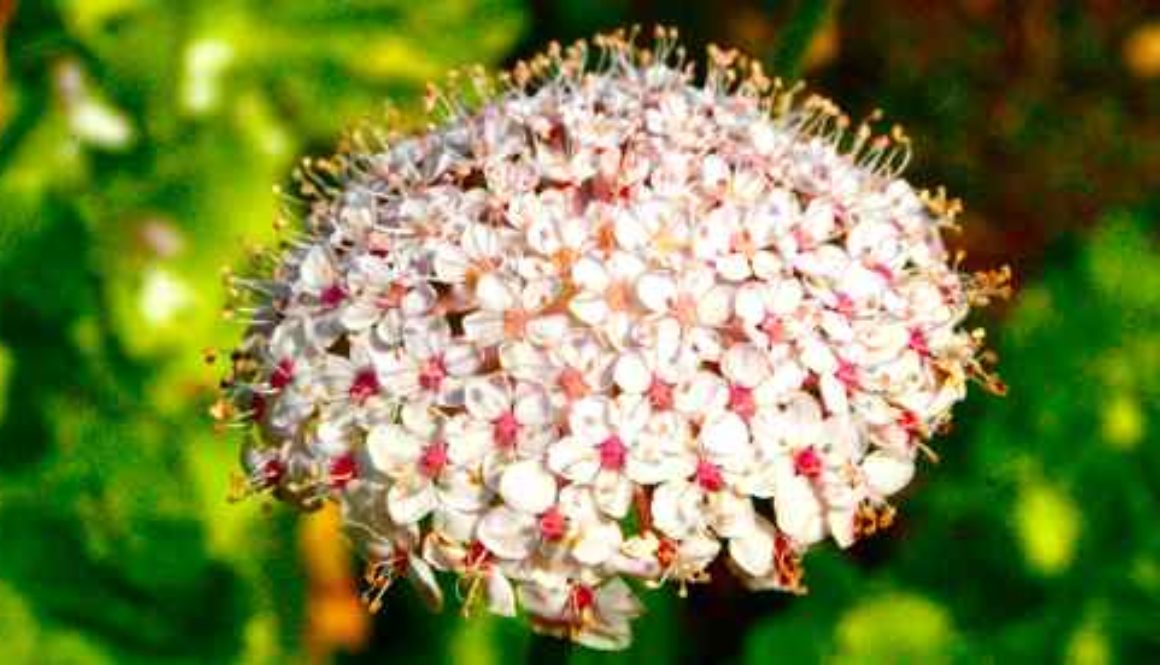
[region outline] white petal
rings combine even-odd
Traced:
[[[731,539],[729,543],[729,553],[733,561],[746,573],[754,577],[762,577],[770,571],[773,565],[774,540],[766,530],[757,529],[737,538]]]
[[[548,347],[556,345],[564,336],[568,329],[568,322],[566,316],[561,314],[540,316],[528,323],[527,330],[528,339],[535,344]]]
[[[556,501],[557,484],[554,476],[536,460],[526,460],[507,467],[500,481],[499,491],[506,504],[525,513],[538,514],[547,510]]]
[[[573,558],[582,565],[595,566],[600,565],[609,560],[618,550],[622,542],[622,537],[619,527],[613,522],[594,521],[588,524],[582,529],[579,537],[573,545],[571,553]]]
[[[757,251],[751,260],[753,272],[758,279],[766,281],[771,281],[779,274],[783,267],[782,262],[775,253],[768,251]]]
[[[734,311],[746,324],[755,325],[761,322],[765,318],[764,289],[762,285],[754,283],[746,283],[737,290],[734,300]]]
[[[815,338],[807,338],[801,341],[802,350],[801,359],[803,364],[811,370],[819,374],[833,374],[838,366],[837,358],[829,346]]]
[[[552,411],[550,400],[546,391],[536,386],[525,384],[518,387],[514,412],[517,422],[523,425],[542,425],[551,421]]]
[[[861,466],[868,485],[875,492],[883,496],[888,496],[897,492],[906,486],[913,477],[915,469],[913,460],[894,455],[881,451],[875,451],[866,456]]]
[[[421,453],[423,442],[399,425],[381,425],[371,429],[366,440],[367,451],[373,466],[380,471],[389,475],[397,475],[414,462]]]
[[[826,527],[822,514],[821,506],[813,488],[806,479],[794,476],[785,478],[785,482],[780,483],[774,498],[774,508],[778,528],[789,536],[796,544],[807,545],[820,541],[825,535]]]
[[[732,312],[733,306],[733,288],[728,286],[719,284],[712,287],[700,297],[697,303],[697,313],[699,321],[704,325],[711,326],[719,326],[725,324]]]
[[[737,494],[732,491],[727,490],[713,493],[708,495],[708,506],[713,528],[718,535],[724,538],[736,538],[752,532],[757,528],[757,517],[750,497]]]
[[[647,390],[651,382],[651,375],[648,366],[640,352],[633,351],[620,356],[614,368],[614,380],[624,392],[640,394]]]
[[[526,558],[533,550],[538,533],[536,517],[513,510],[507,506],[497,506],[482,517],[477,529],[477,537],[486,548],[500,558],[516,560]]]
[[[573,437],[566,437],[551,445],[548,450],[547,463],[549,468],[570,481],[585,483],[589,482],[596,476],[599,469],[599,461],[596,456],[593,446],[582,442]]]
[[[756,347],[749,344],[735,344],[724,353],[721,361],[723,373],[734,383],[747,388],[754,388],[765,379],[769,371],[769,366],[766,354]]]
[[[494,274],[484,274],[478,281],[475,294],[480,307],[492,311],[504,311],[513,307],[517,304],[517,295],[514,289],[507,284],[504,280]]]
[[[470,344],[456,343],[448,346],[443,356],[444,365],[448,373],[453,376],[464,376],[472,373],[479,367],[480,361],[476,348]]]
[[[485,578],[485,588],[487,607],[491,613],[507,617],[514,617],[516,613],[516,600],[514,588],[509,580],[499,571],[492,569]]]
[[[469,263],[469,259],[463,250],[455,245],[443,244],[436,248],[433,259],[433,267],[436,277],[441,281],[451,283],[462,283],[465,279]]]
[[[735,282],[740,282],[745,280],[751,275],[750,265],[749,261],[745,255],[738,253],[733,253],[725,256],[719,259],[715,262],[715,267],[722,278],[728,281]]]
[[[750,460],[750,445],[749,430],[742,418],[733,412],[725,412],[714,417],[705,423],[700,434],[700,439],[706,452],[715,462],[732,470],[740,471],[742,466]]]
[[[602,512],[614,519],[621,519],[627,514],[632,500],[633,486],[630,480],[622,473],[609,471],[600,471],[596,476],[593,488],[593,492],[596,503]]]
[[[849,408],[847,396],[847,391],[845,385],[832,374],[826,374],[821,376],[820,383],[820,391],[827,410],[832,414],[844,414],[848,412]]]
[[[469,414],[473,417],[488,421],[495,420],[508,411],[511,405],[511,398],[506,387],[493,380],[478,378],[469,380],[466,384],[465,393],[465,406]]]
[[[654,492],[651,504],[651,511],[655,527],[670,537],[681,539],[690,534],[699,524],[695,519],[701,495],[697,489],[685,480],[676,480],[659,485]]]
[[[796,310],[803,297],[802,285],[796,280],[782,280],[773,285],[770,301],[770,309],[775,313],[781,315],[789,314]]]
[[[594,258],[586,256],[580,258],[572,267],[572,279],[576,285],[585,290],[599,293],[604,291],[609,285],[609,276],[602,263]]]
[[[500,253],[500,236],[494,228],[484,224],[472,223],[463,232],[462,245],[465,251],[472,257],[481,258],[493,257]]]
[[[432,484],[424,479],[414,478],[408,481],[395,483],[388,492],[387,497],[388,511],[392,520],[398,524],[405,525],[417,522],[430,513],[437,506],[437,496]]]
[[[651,272],[641,275],[636,284],[636,290],[637,296],[642,305],[653,312],[663,312],[667,310],[676,294],[677,286],[671,275],[664,273]]]
[[[438,611],[442,608],[443,600],[442,591],[430,566],[419,557],[413,556],[409,558],[408,578],[418,593],[425,605],[432,611]]]
[[[569,310],[578,320],[591,325],[596,325],[605,320],[610,310],[603,296],[593,293],[582,292],[571,298],[569,302]]]

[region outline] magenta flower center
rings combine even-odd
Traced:
[[[694,476],[696,481],[701,488],[708,492],[716,492],[721,490],[724,486],[724,480],[720,468],[707,460],[702,459],[698,463]]]
[[[429,478],[435,477],[444,469],[448,462],[448,448],[447,443],[441,440],[437,440],[425,447],[419,461],[420,472],[425,476]]]
[[[793,459],[795,473],[799,475],[814,479],[820,476],[823,466],[822,458],[812,446],[809,446],[796,452]]]
[[[349,390],[349,394],[352,400],[357,404],[361,404],[371,397],[377,395],[380,390],[380,385],[376,374],[373,369],[368,368],[359,371],[355,376]]]
[[[627,449],[620,437],[616,435],[612,435],[603,441],[597,446],[599,454],[601,467],[608,470],[619,470],[623,468],[625,463],[627,453]]]
[[[420,368],[419,377],[419,384],[424,390],[433,391],[438,391],[447,375],[447,372],[442,357],[433,357],[426,360]]]
[[[516,419],[514,413],[508,411],[499,416],[493,423],[493,437],[497,445],[502,448],[509,448],[515,445],[517,441],[520,428],[520,424]]]

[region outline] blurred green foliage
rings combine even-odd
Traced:
[[[31,0],[14,7],[1,3],[6,54],[0,101],[0,414],[0,662],[278,662],[302,653],[304,583],[289,515],[263,516],[256,504],[230,506],[225,501],[236,441],[213,434],[206,413],[218,369],[202,365],[202,348],[228,346],[240,329],[221,320],[221,268],[241,262],[245,245],[271,238],[276,201],[270,187],[287,176],[297,156],[333,144],[340,129],[377,110],[387,97],[413,99],[425,81],[466,60],[494,61],[508,50],[523,28],[523,10],[507,0],[460,0],[418,4],[404,0],[171,2],[144,0]]]
[[[850,552],[819,551],[806,558],[809,597],[752,596],[715,584],[684,601],[652,593],[633,651],[606,656],[536,640],[514,621],[428,616],[405,590],[394,595],[366,652],[346,660],[417,660],[478,664],[544,657],[586,662],[734,660],[748,662],[1148,661],[1160,646],[1160,533],[1152,525],[1160,507],[1160,253],[1153,233],[1156,210],[1141,204],[1134,170],[1155,163],[1154,126],[1133,119],[1157,97],[1116,76],[1105,34],[1128,29],[1086,3],[1064,3],[1057,21],[1032,2],[993,31],[987,1],[946,3],[970,19],[953,53],[945,48],[946,15],[911,11],[911,2],[850,3],[850,14],[827,2],[739,2],[650,12],[627,0],[519,3],[515,0],[171,0],[0,0],[0,500],[0,659],[1,663],[295,662],[310,654],[305,628],[311,609],[295,521],[285,510],[225,503],[235,441],[212,431],[205,415],[218,369],[202,364],[202,348],[229,346],[239,329],[221,321],[221,267],[240,262],[248,244],[269,239],[278,201],[271,191],[301,155],[326,153],[341,130],[390,99],[412,100],[425,81],[466,62],[496,63],[554,37],[566,38],[635,17],[680,22],[694,45],[714,38],[757,47],[786,72],[824,61],[827,38],[853,53],[826,75],[838,97],[878,85],[895,116],[916,118],[921,161],[985,204],[964,242],[989,257],[1031,254],[1021,294],[991,327],[1012,394],[1002,401],[975,394],[959,412],[957,431],[935,442],[943,463],[924,470],[893,531]],[[1068,92],[1047,83],[1058,70],[1106,87]],[[836,16],[861,27],[843,37]],[[1014,159],[1020,166],[1006,179],[995,173]]]

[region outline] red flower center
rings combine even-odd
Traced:
[[[550,542],[557,542],[563,539],[567,531],[567,525],[566,520],[557,507],[553,506],[544,513],[539,516],[538,527],[542,538]]]
[[[269,382],[271,388],[275,390],[281,390],[292,382],[294,375],[294,364],[292,358],[282,358],[276,365],[270,377]]]
[[[610,470],[621,470],[624,466],[627,453],[627,449],[620,437],[616,435],[611,435],[597,446],[600,458],[600,463],[602,468]]]
[[[650,403],[653,408],[659,410],[667,410],[672,408],[674,402],[673,391],[673,386],[660,380],[658,377],[654,376],[647,391],[647,396]]]
[[[835,374],[836,378],[849,390],[854,390],[858,388],[859,382],[857,369],[855,365],[845,360],[841,360]]]
[[[419,468],[421,473],[429,478],[432,478],[438,475],[448,463],[448,447],[446,442],[439,440],[432,442],[424,448],[423,452],[419,460]]]
[[[920,328],[912,328],[909,332],[908,346],[921,356],[926,357],[930,356],[930,351],[925,333]]]
[[[342,303],[345,299],[347,295],[346,291],[341,285],[336,283],[325,287],[321,292],[319,298],[323,307],[327,309],[333,309]]]
[[[380,390],[380,387],[375,370],[367,368],[359,371],[355,376],[349,389],[349,394],[351,398],[355,403],[360,404],[364,402],[369,398],[378,394]]]
[[[724,479],[718,466],[706,460],[702,459],[698,463],[695,473],[695,480],[702,489],[708,492],[716,492],[721,490],[724,486]]]
[[[595,592],[590,586],[581,584],[575,584],[570,591],[570,604],[576,613],[582,612],[592,607],[595,601]]]
[[[920,431],[921,423],[917,415],[912,411],[905,409],[897,419],[897,424],[907,431],[912,433]]]
[[[567,398],[571,401],[579,399],[588,394],[589,390],[583,375],[579,370],[569,367],[561,371],[557,382]]]
[[[502,448],[510,448],[516,444],[518,437],[520,426],[513,413],[509,411],[502,414],[497,419],[493,421],[493,437],[497,445]]]
[[[728,408],[734,412],[743,419],[747,421],[755,415],[757,407],[752,389],[738,385],[730,385],[729,389]]]
[[[440,387],[447,374],[446,368],[441,357],[436,356],[425,361],[420,369],[419,376],[419,384],[424,390],[433,391],[437,391]]]
[[[283,477],[286,471],[286,467],[280,458],[270,458],[261,464],[259,471],[261,482],[266,486],[272,486],[278,484]]]
[[[675,562],[678,552],[678,548],[675,542],[667,538],[663,538],[658,544],[655,556],[660,567],[666,570]]]
[[[765,334],[771,344],[777,344],[784,340],[785,334],[784,324],[779,317],[769,314],[764,318],[759,327],[762,333]]]
[[[848,295],[844,293],[837,294],[836,311],[846,316],[849,316],[853,314],[855,310],[855,304],[852,298]]]
[[[329,468],[329,474],[331,485],[338,489],[342,489],[352,480],[358,476],[358,466],[354,457],[349,454],[345,454],[331,461]]]
[[[469,568],[479,566],[487,561],[489,553],[485,546],[479,540],[474,540],[470,543],[468,551],[465,557],[465,563]]]
[[[795,452],[793,460],[794,469],[796,474],[813,479],[817,478],[821,474],[823,464],[822,459],[815,449],[810,446]]]

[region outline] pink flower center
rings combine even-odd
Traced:
[[[436,356],[425,361],[421,367],[419,373],[419,384],[424,390],[431,391],[438,391],[447,374],[446,368],[441,357]]]
[[[678,547],[673,540],[666,538],[662,538],[658,544],[655,554],[656,560],[663,570],[667,571],[676,560],[678,553]]]
[[[278,484],[283,477],[286,471],[286,467],[282,460],[277,458],[272,458],[263,462],[259,470],[260,479],[264,486],[272,486]]]
[[[381,309],[387,310],[399,307],[408,292],[408,288],[403,283],[395,282],[390,285],[384,293],[377,298],[376,305]]]
[[[581,398],[585,396],[589,393],[589,389],[585,382],[583,374],[578,370],[572,367],[568,367],[561,371],[557,382],[560,387],[569,401],[573,401]]]
[[[770,343],[775,344],[779,343],[784,340],[785,334],[784,324],[779,317],[770,314],[765,317],[759,327],[762,333],[766,335]]]
[[[379,393],[380,387],[375,370],[367,368],[359,371],[355,376],[349,389],[349,395],[354,402],[360,404]]]
[[[448,462],[448,447],[446,442],[439,440],[432,442],[424,448],[423,452],[419,460],[419,467],[420,473],[429,478],[435,477],[444,469]]]
[[[704,490],[708,492],[716,492],[721,490],[724,486],[724,480],[719,467],[707,460],[702,459],[698,463],[694,477],[699,486]]]
[[[887,283],[892,283],[894,280],[894,275],[891,269],[883,263],[875,262],[868,266],[870,270],[880,275],[885,279]]]
[[[907,431],[912,433],[919,431],[921,424],[920,420],[914,412],[909,410],[904,410],[898,418],[897,420],[897,424]]]
[[[319,298],[323,307],[327,309],[333,309],[342,303],[345,299],[347,295],[346,291],[341,285],[336,283],[325,287],[321,292]]]
[[[757,407],[752,389],[743,386],[732,384],[729,388],[728,408],[734,412],[743,419],[747,421],[755,415]]]
[[[844,315],[849,316],[853,314],[855,309],[855,304],[851,297],[844,293],[837,294],[836,311]]]
[[[912,328],[909,332],[908,346],[921,356],[926,357],[930,356],[930,351],[925,333],[920,328]]]
[[[844,360],[841,360],[835,374],[836,378],[849,390],[853,390],[857,389],[859,384],[857,367],[854,364]]]
[[[486,562],[489,556],[489,553],[485,546],[478,540],[473,540],[470,545],[464,561],[467,567],[471,568],[480,566]]]
[[[597,446],[599,454],[601,467],[608,470],[621,470],[624,466],[627,453],[627,449],[620,437],[616,435],[611,435]]]
[[[697,302],[693,297],[687,294],[682,294],[677,297],[672,309],[673,315],[680,324],[682,328],[689,328],[696,324],[698,319],[697,314]]]
[[[595,601],[595,592],[590,586],[581,584],[575,584],[571,589],[569,597],[571,607],[576,613],[580,613],[592,607]]]
[[[797,475],[803,476],[813,479],[817,478],[821,473],[823,464],[821,457],[813,447],[810,446],[795,452],[793,459],[794,470]]]
[[[493,421],[493,437],[497,445],[502,448],[510,448],[517,442],[520,426],[513,413],[509,411],[502,414],[497,419]]]
[[[254,393],[251,397],[250,404],[251,412],[249,418],[251,422],[260,422],[264,420],[267,410],[267,400],[262,394]]]
[[[271,388],[275,390],[281,390],[291,383],[294,377],[294,364],[292,358],[282,358],[276,365],[270,377],[269,382]]]
[[[338,489],[342,489],[352,480],[358,476],[358,466],[354,457],[348,453],[335,459],[330,463],[329,470],[329,474],[331,485]]]
[[[655,409],[660,411],[671,409],[674,403],[673,390],[673,386],[660,380],[658,377],[654,376],[647,390],[647,396],[651,406]]]
[[[557,542],[563,539],[567,531],[567,524],[565,518],[556,506],[553,506],[544,513],[539,516],[538,525],[541,537],[550,542]]]

